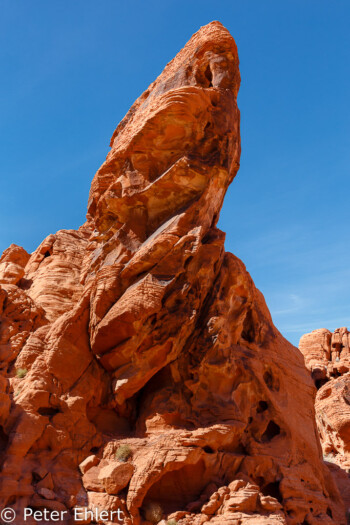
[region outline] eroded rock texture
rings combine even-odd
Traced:
[[[350,334],[346,327],[336,329],[333,333],[326,329],[319,329],[303,336],[300,341],[299,347],[305,358],[305,363],[310,372],[318,390],[315,402],[317,424],[320,436],[324,457],[335,479],[344,501],[350,518],[350,380]]]
[[[19,509],[29,505],[35,508],[72,509],[76,506],[123,510],[126,525],[173,519],[180,525],[211,524],[343,524],[343,503],[322,458],[314,420],[313,383],[305,369],[301,354],[275,329],[263,297],[255,287],[242,262],[224,249],[224,235],[216,226],[225,193],[238,170],[240,152],[239,115],[236,100],[240,79],[236,46],[229,32],[216,21],[200,30],[132,107],[112,136],[110,153],[92,181],[86,224],[77,231],[65,230],[49,236],[32,255],[12,245],[1,258],[1,350],[2,354],[1,399],[2,478],[0,488],[1,502]]]

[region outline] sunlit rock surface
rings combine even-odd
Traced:
[[[179,525],[212,524],[345,524],[343,503],[321,455],[314,414],[314,387],[299,351],[285,340],[274,326],[264,300],[241,261],[224,249],[224,233],[215,228],[226,190],[238,171],[240,152],[239,113],[236,100],[240,81],[237,50],[233,38],[219,22],[213,22],[199,31],[136,102],[113,134],[110,153],[92,181],[86,223],[78,231],[64,230],[48,237],[31,256],[13,244],[0,260],[1,352],[2,357],[1,408],[2,471],[0,489],[1,503],[22,510],[25,506],[73,511],[75,507],[123,510],[125,525],[176,520]],[[237,217],[236,230],[244,218]]]
[[[345,503],[350,519],[350,386],[350,352],[349,348],[350,334],[346,327],[341,327],[332,332],[326,329],[319,329],[303,336],[300,341],[299,347],[305,358],[306,365],[309,370],[318,390],[315,402],[317,424],[322,446],[324,458],[332,473]]]

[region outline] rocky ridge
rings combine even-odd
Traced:
[[[1,505],[16,508],[20,525],[22,508],[65,510],[69,517],[76,507],[123,511],[125,525],[176,522],[180,525],[213,524],[345,524],[343,502],[323,460],[316,429],[313,401],[314,388],[299,351],[285,340],[274,326],[264,300],[241,261],[224,249],[224,235],[216,226],[224,196],[239,167],[240,143],[237,97],[240,81],[237,50],[233,38],[220,23],[214,22],[200,29],[131,108],[112,136],[110,153],[92,181],[86,223],[78,230],[63,230],[48,236],[32,255],[12,244],[0,259],[1,440],[2,444],[0,492]]]

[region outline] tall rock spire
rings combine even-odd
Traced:
[[[3,457],[0,493],[3,504],[17,509],[20,523],[24,507],[59,509],[72,513],[76,507],[123,511],[125,525],[139,525],[173,518],[180,525],[239,523],[279,524],[320,523],[343,523],[342,501],[322,460],[314,419],[313,386],[298,350],[286,341],[274,326],[264,300],[241,261],[224,249],[224,235],[216,226],[224,196],[239,167],[240,144],[237,96],[240,81],[237,50],[232,36],[218,21],[201,28],[132,107],[113,134],[110,153],[92,181],[86,223],[78,231],[62,230],[46,239],[29,258],[12,246],[6,253],[5,275],[0,275],[1,332],[4,361],[1,385]],[[16,277],[9,271],[12,254],[16,259]]]

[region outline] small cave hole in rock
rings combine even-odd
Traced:
[[[266,496],[270,496],[276,499],[281,503],[282,503],[283,499],[282,495],[280,491],[280,485],[279,481],[278,481],[267,484],[261,490],[262,494]]]
[[[188,504],[197,501],[207,485],[211,482],[212,474],[209,469],[207,469],[203,460],[198,463],[184,466],[180,469],[165,473],[148,491],[143,501],[142,508],[145,509],[150,502],[157,502],[161,507],[166,515],[176,511],[185,510]]]
[[[315,380],[315,385],[317,389],[319,389],[325,384],[328,382],[328,379],[326,378],[322,379],[319,379]]]
[[[61,411],[61,410],[57,408],[51,407],[39,407],[37,411],[39,415],[50,417],[55,415],[62,412]]]
[[[326,512],[329,517],[333,518],[332,512],[330,508],[328,506],[327,511],[328,512]]]
[[[32,472],[32,485],[38,483],[42,479],[36,472]]]
[[[261,441],[264,443],[271,441],[273,438],[280,434],[280,428],[278,424],[276,424],[272,419],[268,424],[268,425],[265,431],[261,437]]]
[[[246,315],[243,325],[243,330],[241,335],[244,340],[248,342],[254,342],[255,338],[255,333],[253,317],[252,311],[253,310],[249,309]]]
[[[4,430],[2,426],[0,426],[0,451],[4,451],[7,446],[9,439],[8,435],[4,432]]]
[[[203,448],[204,452],[209,453],[207,454],[212,454],[216,452],[209,446],[204,446]]]
[[[51,255],[50,251],[46,251],[44,254],[44,258],[50,257]]]
[[[212,73],[209,63],[205,71],[205,76],[208,81],[209,81],[209,87],[212,87]]]
[[[19,282],[17,286],[23,290],[29,290],[32,284],[33,284],[33,280],[32,279],[28,279],[22,278]]]
[[[90,450],[91,453],[93,454],[97,454],[99,450],[99,447],[92,447]]]
[[[265,412],[268,408],[268,403],[265,401],[259,401],[257,409],[257,413],[261,413]]]
[[[273,377],[271,372],[270,371],[266,371],[263,376],[265,383],[270,390],[274,389],[273,388]]]

